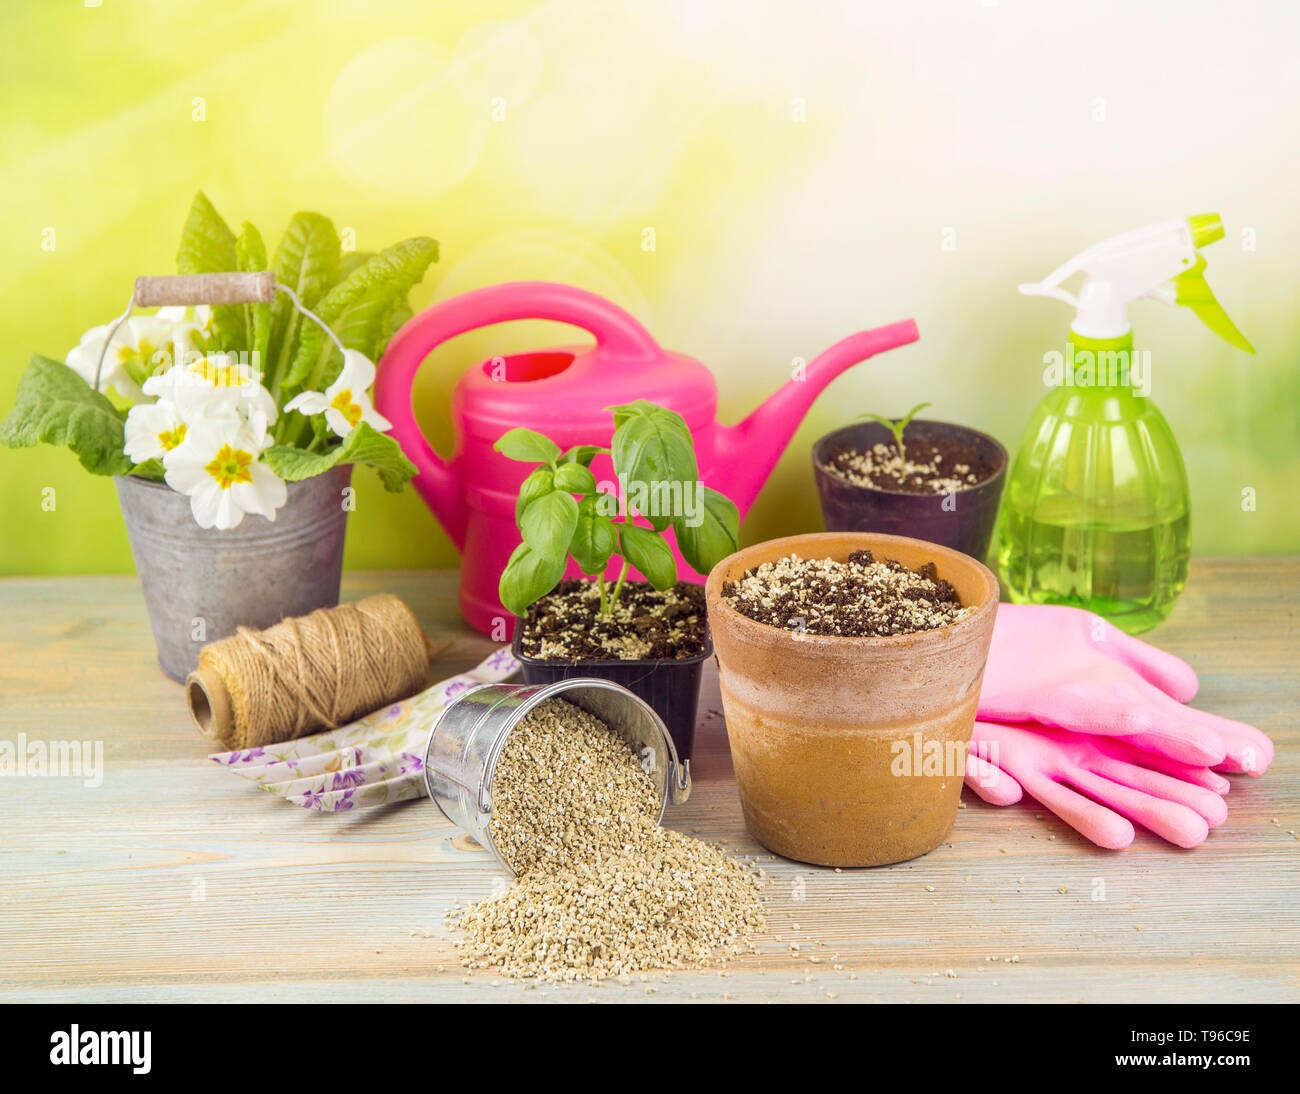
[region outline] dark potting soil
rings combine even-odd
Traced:
[[[592,580],[564,580],[554,590],[534,603],[523,623],[521,650],[528,657],[562,660],[601,660],[678,659],[702,654],[707,644],[707,619],[703,586],[681,581],[668,590],[657,591],[647,582],[625,582],[612,616],[600,616],[600,593]]]
[[[855,485],[910,494],[945,494],[969,489],[996,474],[996,466],[973,449],[948,438],[932,441],[925,438],[909,439],[905,436],[906,460],[902,459],[893,441],[875,444],[867,451],[847,447],[836,453],[825,467],[830,473]]]
[[[724,583],[721,594],[730,606],[755,621],[784,629],[817,635],[879,637],[913,633],[949,624],[973,610],[962,605],[954,586],[938,577],[934,563],[926,563],[914,572],[895,560],[876,560],[869,550],[853,552],[844,563],[828,559],[805,560],[793,555],[752,567],[738,580]]]

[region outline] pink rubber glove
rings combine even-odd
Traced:
[[[1084,733],[1123,738],[1138,748],[1195,766],[1211,766],[1223,771],[1262,775],[1275,753],[1271,741],[1255,727],[1183,706],[1195,696],[1198,684],[1195,672],[1184,660],[1128,635],[1092,612],[1065,606],[999,604],[979,702],[979,718],[1000,722],[1036,722]]]
[[[1197,847],[1228,815],[1222,795],[1228,781],[1211,770],[1148,753],[1119,740],[1036,725],[1008,725],[977,721],[967,762],[965,784],[991,805],[1009,805],[1021,800],[1023,790],[1095,844],[1108,849],[1123,849],[1135,839],[1134,821],[1172,843],[1185,848]]]

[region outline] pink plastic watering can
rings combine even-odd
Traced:
[[[502,457],[492,446],[509,429],[521,425],[545,434],[563,448],[578,444],[609,445],[613,427],[609,407],[643,398],[681,413],[694,435],[701,482],[730,496],[744,516],[817,395],[847,368],[876,354],[918,339],[912,319],[854,334],[830,347],[740,423],[727,427],[716,422],[717,388],[711,372],[695,359],[663,350],[635,318],[609,301],[584,290],[549,282],[512,282],[480,289],[440,302],[413,318],[395,335],[379,365],[374,390],[376,408],[393,423],[392,432],[419,471],[413,483],[463,554],[460,602],[466,621],[502,641],[510,636],[515,618],[499,604],[496,584],[519,538],[514,515],[515,493],[531,467]],[[492,358],[466,371],[450,401],[457,441],[450,459],[441,459],[419,429],[412,407],[412,386],[418,368],[434,348],[451,338],[483,326],[520,319],[553,320],[584,328],[595,337],[595,345],[565,346]],[[615,480],[609,457],[598,457],[591,466],[597,481]],[[703,580],[677,554],[680,578]]]

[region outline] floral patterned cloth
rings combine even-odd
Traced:
[[[427,793],[422,770],[425,747],[435,719],[454,697],[479,684],[504,681],[517,671],[520,663],[503,646],[468,673],[448,678],[403,701],[393,704],[340,728],[276,744],[210,755],[210,759],[297,805],[320,811],[343,811],[424,797]]]

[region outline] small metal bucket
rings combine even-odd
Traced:
[[[189,498],[164,484],[127,476],[115,479],[122,511],[151,623],[161,668],[179,682],[198,666],[198,653],[205,644],[232,635],[241,624],[260,630],[287,618],[338,604],[347,513],[343,493],[350,481],[351,465],[344,465],[316,477],[288,484],[288,496],[273,522],[251,513],[234,530],[201,529],[193,519]]]
[[[687,801],[691,789],[689,761],[680,762],[670,734],[654,709],[627,689],[598,678],[572,678],[544,685],[482,684],[465,692],[445,709],[432,727],[424,759],[424,776],[430,795],[448,820],[472,836],[482,846],[490,850],[504,868],[513,873],[493,843],[489,830],[492,808],[492,784],[498,759],[512,729],[529,710],[548,698],[560,696],[597,717],[623,736],[641,758],[643,768],[654,782],[660,803],[656,823],[660,822],[669,799],[675,804]]]

